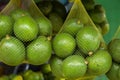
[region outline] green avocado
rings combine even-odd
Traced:
[[[0,61],[1,61],[6,64],[8,65],[15,66],[22,64],[23,60],[24,62],[25,56],[25,47],[23,43],[19,40],[17,38],[10,36],[12,37],[8,36],[7,37],[2,39],[0,43]]]
[[[0,14],[0,40],[7,35],[8,35],[12,34],[13,30],[13,20],[10,16],[6,15]]]
[[[38,38],[34,40],[28,45],[26,49],[27,55],[27,59],[30,64],[36,65],[40,65],[45,63],[50,59],[52,51],[51,42],[44,36],[39,36]]]
[[[43,17],[40,17],[36,19],[37,24],[38,22],[39,30],[39,35],[44,36],[48,36],[52,35],[52,23],[50,21]]]
[[[60,33],[56,35],[53,40],[53,47],[54,53],[58,56],[62,58],[64,58],[70,55],[72,55],[76,47],[76,41],[75,40],[70,34],[66,33]]]
[[[25,16],[21,17],[15,21],[14,26],[14,32],[15,36],[21,40],[22,41],[26,42],[31,41],[37,37],[38,33],[38,25],[34,19],[32,17],[28,16]]]
[[[65,24],[62,30],[62,32],[68,33],[72,35],[73,36],[75,36],[81,27],[83,27],[83,25],[80,21],[79,19],[69,19]]]
[[[98,32],[94,27],[90,26],[85,26],[79,30],[76,36],[76,40],[78,47],[84,54],[89,55],[90,55],[98,49],[100,44],[100,37]]]
[[[119,66],[119,64],[118,64],[114,62],[113,61],[111,68],[110,69],[106,74],[107,77],[111,80],[119,80],[120,78],[118,79]]]
[[[111,41],[110,41],[108,45],[108,50],[112,57],[114,61],[120,63],[120,39],[115,39]]]
[[[72,55],[68,57],[63,60],[62,67],[62,71],[65,78],[72,79],[73,78],[74,79],[84,76],[86,72],[87,68],[87,63],[86,65],[85,60],[82,56],[78,55]]]
[[[112,63],[112,58],[110,54],[109,55],[108,51],[104,50],[97,50],[94,54],[86,58],[86,59],[88,62],[88,67],[87,72],[92,75],[101,75],[106,73],[110,70]]]
[[[10,15],[15,21],[21,17],[24,16],[30,16],[30,14],[25,10],[18,8],[16,9],[12,11],[11,11]]]

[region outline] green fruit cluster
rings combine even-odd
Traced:
[[[85,78],[87,76],[98,76],[102,74],[104,74],[108,72],[112,65],[112,58],[107,49],[103,49],[101,45],[105,45],[101,41],[101,34],[96,28],[91,25],[88,25],[81,23],[79,18],[74,18],[68,19],[62,28],[61,27],[63,24],[66,13],[65,10],[64,12],[65,7],[61,6],[61,4],[55,1],[50,2],[50,1],[41,2],[37,5],[47,18],[43,17],[39,17],[35,19],[28,12],[24,10],[20,9],[13,10],[10,14],[11,15],[0,15],[2,17],[9,17],[0,19],[5,24],[0,24],[0,30],[1,30],[5,30],[3,32],[1,31],[0,36],[0,61],[6,64],[11,66],[15,66],[19,65],[23,63],[27,63],[33,65],[42,65],[46,63],[50,64],[51,74],[56,77],[56,80],[62,78],[64,78],[64,80],[75,80],[80,78],[81,79]],[[34,73],[34,75],[31,71],[27,71],[29,72],[25,72],[25,74],[23,77],[26,80],[43,80],[38,78],[40,77],[36,77],[36,79],[33,79],[33,76],[38,76],[38,74]],[[49,69],[44,68],[44,73],[48,73],[46,71],[50,72],[49,71]],[[14,79],[15,80],[22,77],[20,76]],[[56,8],[60,6],[60,9]],[[28,76],[32,74],[33,74],[32,76]],[[60,30],[61,28],[61,32],[59,32]],[[7,22],[5,21],[8,20]]]
[[[85,6],[86,10],[94,23],[95,23],[96,26],[104,36],[106,34],[109,32],[109,23],[108,23],[105,11],[104,7],[100,4],[96,4],[95,1],[96,0],[82,0],[83,5]]]
[[[63,28],[63,31],[65,32],[58,33],[53,39],[53,47],[54,55],[50,60],[50,64],[52,73],[57,77],[62,77],[69,80],[70,79],[74,80],[78,78],[81,78],[85,76],[96,76],[107,73],[111,67],[112,63],[112,58],[108,51],[108,50],[100,48],[101,43],[99,33],[93,26],[88,26],[81,27],[81,25],[79,25],[79,27],[76,33],[74,36],[70,33],[64,30],[65,28]],[[73,28],[72,27],[68,25],[74,23],[70,23],[66,25],[66,28]],[[78,25],[74,25],[74,27],[78,27]],[[70,29],[73,30],[75,29]],[[69,20],[68,21],[69,23]]]
[[[25,62],[29,62],[27,63],[35,65],[40,65],[45,63],[50,59],[52,52],[52,47],[51,43],[50,38],[49,38],[52,32],[52,27],[51,22],[46,19],[47,18],[41,17],[40,17],[36,19],[32,18],[32,16],[26,11],[22,9],[16,9],[12,11],[10,11],[12,12],[8,15],[1,14],[0,17],[0,61],[8,65],[12,66],[16,66],[21,64]]]

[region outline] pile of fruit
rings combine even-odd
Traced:
[[[102,37],[102,35],[106,34],[109,30],[109,25],[106,18],[104,9],[101,5],[95,4],[96,3],[92,0],[82,0],[82,2],[86,9],[86,11],[90,17],[96,26],[95,28],[93,24],[86,24],[91,22],[87,21],[81,21],[81,18],[86,17],[87,16],[69,18],[68,17],[69,14],[72,13],[71,9],[67,14],[65,7],[60,3],[56,1],[42,1],[36,4],[41,12],[42,12],[44,16],[40,16],[36,18],[33,17],[30,12],[21,8],[17,8],[11,11],[8,15],[2,14],[0,14],[0,61],[7,65],[12,66],[16,66],[24,64],[39,66],[41,67],[40,71],[38,72],[30,70],[18,73],[17,76],[12,75],[12,80],[50,80],[50,77],[52,77],[51,80],[61,80],[61,78],[64,80],[91,80],[100,75],[105,74],[107,73],[110,78],[112,80],[111,76],[109,76],[109,75],[113,74],[112,71],[113,69],[111,68],[112,64],[112,57],[115,62],[120,62],[119,56],[119,44],[119,40],[115,40],[115,43],[111,42],[108,48],[104,41]],[[114,74],[120,74],[119,66],[119,65],[113,63],[113,67],[117,67],[116,71],[119,71],[118,73],[114,72],[116,73]],[[8,78],[5,80],[11,80],[11,76],[9,74],[9,78],[8,76],[2,76],[2,78]],[[79,0],[75,0],[75,5],[80,3],[80,1]],[[118,47],[118,48],[113,48],[115,47],[117,43]],[[80,14],[82,13],[78,14],[76,15],[82,15]],[[47,65],[47,67],[45,66],[43,65]],[[116,77],[116,75],[112,76]],[[116,53],[113,52],[116,51]],[[33,76],[28,76],[31,75]]]

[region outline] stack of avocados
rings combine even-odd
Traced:
[[[31,70],[28,70],[24,72],[20,73],[16,76],[12,80],[92,80],[97,76],[102,75],[100,74],[105,74],[110,70],[111,70],[112,63],[112,59],[113,55],[111,55],[110,48],[108,49],[105,47],[108,46],[101,42],[101,38],[100,34],[102,35],[106,34],[109,30],[109,25],[106,17],[104,8],[100,5],[94,4],[96,3],[92,0],[81,0],[84,5],[88,13],[95,24],[97,26],[98,30],[96,30],[92,25],[82,24],[79,18],[72,18],[66,21],[64,27],[62,27],[69,12],[67,13],[65,8],[62,4],[57,1],[40,1],[37,5],[40,10],[44,15],[45,17],[41,16],[37,18],[33,18],[30,13],[26,10],[21,9],[23,8],[18,8],[12,11],[11,11],[9,15],[1,14],[0,15],[0,61],[10,66],[16,66],[21,65],[24,63],[37,66],[40,66],[40,72],[35,72]],[[38,78],[33,78],[33,76],[29,78],[28,77],[32,74]],[[3,76],[4,78],[9,77],[7,76]],[[5,80],[11,80],[10,78],[9,78]],[[115,59],[117,59],[116,56]],[[119,73],[114,73],[117,74]]]

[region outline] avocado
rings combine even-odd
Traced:
[[[93,54],[99,47],[100,43],[100,39],[99,32],[92,26],[85,26],[81,28],[78,32],[76,36],[76,40],[78,48],[84,53],[84,54],[89,55]]]
[[[25,47],[23,43],[18,39],[14,37],[10,36],[6,36],[8,37],[3,38],[0,43],[0,61],[1,61],[6,64],[12,66],[16,66],[22,64],[22,63],[25,59]]]
[[[82,56],[78,55],[73,55],[69,56],[63,60],[62,66],[62,70],[64,77],[70,79],[74,79],[84,76],[86,72],[87,68],[87,63],[86,65],[85,60]]]
[[[15,36],[21,40],[21,41],[26,42],[31,41],[37,37],[38,33],[38,25],[34,19],[32,17],[28,16],[25,16],[21,17],[15,21],[14,26],[14,32]]]
[[[7,16],[9,15],[0,14],[0,40],[7,35],[11,35],[13,32],[13,22],[14,22],[12,18],[13,17]]]
[[[34,40],[28,45],[26,49],[27,55],[27,59],[30,64],[35,65],[41,65],[45,63],[50,59],[52,52],[51,42],[46,38],[48,37],[43,36],[39,36],[38,38]]]
[[[76,47],[76,41],[75,40],[70,34],[66,33],[60,33],[56,35],[53,40],[53,47],[54,53],[58,56],[62,58],[64,58],[68,56],[73,54]]]
[[[86,59],[88,62],[88,66],[87,73],[93,75],[99,75],[107,73],[110,69],[112,65],[112,58],[110,54],[109,54],[107,50],[98,50],[92,55],[87,57]]]

